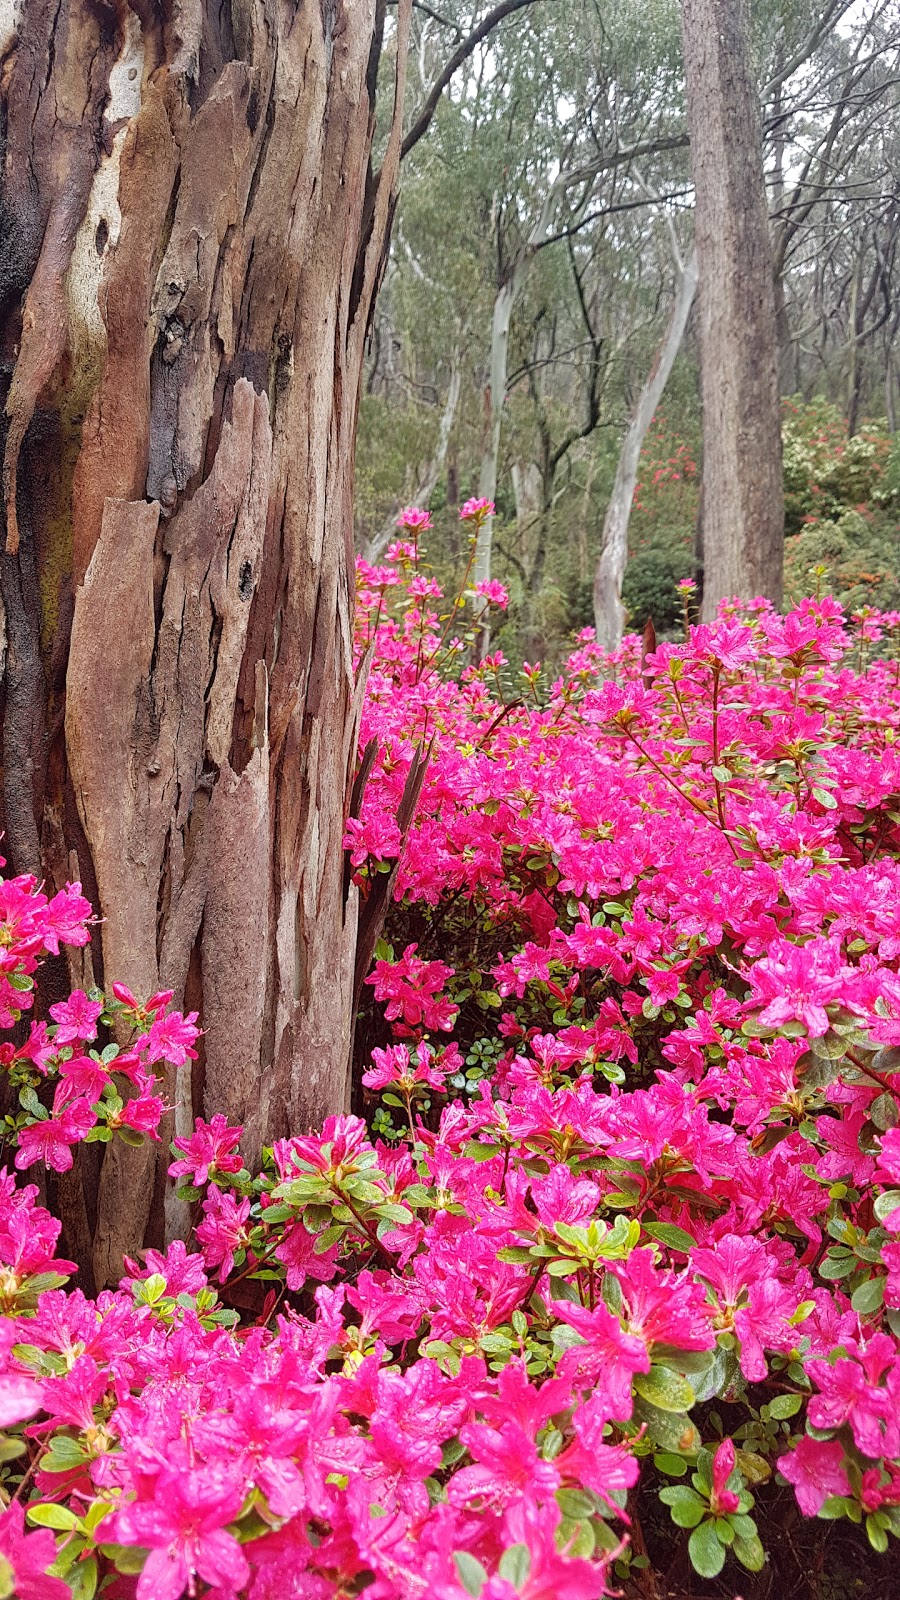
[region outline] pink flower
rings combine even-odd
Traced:
[[[241,1170],[243,1163],[237,1148],[243,1129],[238,1126],[229,1126],[225,1117],[217,1112],[208,1124],[198,1117],[195,1123],[195,1132],[187,1139],[174,1139],[174,1149],[184,1152],[182,1158],[172,1163],[168,1170],[171,1177],[188,1177],[193,1185],[201,1187],[218,1173],[235,1173]]]
[[[560,1301],[557,1315],[580,1335],[580,1342],[565,1350],[558,1367],[560,1376],[582,1388],[590,1387],[598,1404],[609,1418],[626,1421],[632,1414],[632,1380],[634,1373],[650,1371],[650,1359],[643,1341],[622,1329],[619,1319],[603,1304],[592,1310]]]
[[[97,1120],[87,1100],[79,1099],[69,1103],[52,1117],[20,1129],[18,1135],[18,1148],[15,1160],[16,1169],[22,1170],[39,1160],[58,1173],[70,1170],[73,1163],[71,1146],[83,1140]]]
[[[219,1267],[218,1278],[223,1283],[232,1271],[235,1252],[245,1247],[248,1241],[246,1225],[250,1214],[250,1200],[245,1198],[238,1201],[230,1192],[211,1187],[203,1203],[204,1217],[196,1229],[196,1237],[202,1249],[206,1268]]]
[[[57,1049],[75,1042],[89,1041],[96,1038],[97,1031],[96,1024],[103,1009],[102,1002],[91,1001],[81,990],[74,990],[67,1000],[52,1005],[49,1009],[50,1015],[57,1024],[54,1037],[54,1045]]]
[[[689,1352],[711,1349],[715,1343],[711,1311],[702,1290],[685,1275],[656,1268],[652,1251],[648,1249],[633,1250],[626,1261],[612,1263],[611,1268],[622,1288],[624,1306],[623,1319],[628,1330],[643,1341],[648,1351],[656,1344],[668,1344]]]
[[[207,1281],[201,1257],[194,1252],[189,1253],[183,1241],[176,1239],[169,1246],[165,1254],[150,1248],[143,1251],[144,1265],[142,1270],[131,1258],[125,1257],[124,1263],[130,1275],[122,1278],[122,1287],[127,1289],[151,1276],[161,1276],[165,1282],[167,1295],[175,1297],[182,1293],[193,1294],[206,1287]]]
[[[225,1527],[239,1514],[245,1493],[241,1482],[207,1464],[202,1470],[190,1470],[184,1467],[163,1469],[155,1480],[153,1499],[138,1501],[119,1510],[113,1519],[117,1541],[146,1548],[150,1551],[137,1585],[137,1600],[179,1600],[196,1577],[231,1594],[244,1588],[250,1577],[249,1565],[236,1538]]]
[[[426,1044],[419,1044],[415,1059],[411,1059],[409,1050],[403,1045],[389,1046],[385,1049],[373,1048],[372,1055],[375,1066],[363,1074],[362,1082],[367,1088],[382,1089],[395,1084],[402,1092],[409,1093],[418,1085],[426,1085],[441,1091],[445,1086],[445,1074],[433,1067],[434,1054]]]
[[[6,1428],[31,1417],[41,1408],[42,1394],[41,1385],[30,1377],[16,1370],[10,1370],[10,1353],[12,1346],[21,1338],[20,1327],[16,1319],[0,1319],[0,1368],[5,1369],[0,1372],[0,1428]]]
[[[472,497],[466,501],[460,509],[459,516],[461,520],[473,520],[479,525],[489,517],[494,515],[495,509],[494,502],[486,498],[480,498]]]
[[[711,1508],[716,1515],[724,1516],[737,1512],[740,1501],[739,1495],[727,1487],[729,1479],[735,1468],[736,1458],[735,1446],[732,1439],[728,1438],[723,1440],[717,1448],[712,1463],[712,1481]]]
[[[773,1270],[773,1262],[760,1240],[728,1233],[719,1239],[714,1248],[694,1250],[691,1254],[691,1266],[713,1288],[719,1308],[718,1326],[733,1329],[740,1340],[740,1360],[742,1372],[749,1381],[762,1381],[768,1375],[764,1348],[787,1352],[793,1347],[797,1336],[790,1320],[803,1296],[779,1281]]]
[[[553,1495],[560,1484],[560,1475],[556,1465],[540,1457],[533,1441],[515,1421],[505,1421],[497,1429],[478,1423],[465,1425],[460,1432],[460,1440],[466,1447],[475,1465],[463,1468],[454,1475],[449,1486],[450,1502],[461,1506],[476,1499],[500,1507],[525,1496],[537,1500]]]
[[[599,1495],[611,1508],[621,1515],[620,1507],[611,1497],[616,1494],[626,1493],[638,1480],[640,1468],[636,1459],[630,1454],[626,1442],[612,1445],[604,1441],[607,1419],[602,1397],[598,1396],[588,1399],[576,1409],[573,1419],[575,1439],[555,1461],[563,1475]]]
[[[308,1232],[301,1221],[287,1228],[281,1241],[275,1251],[275,1257],[286,1269],[286,1280],[288,1289],[293,1292],[301,1289],[308,1278],[318,1281],[327,1282],[335,1276],[339,1244],[332,1245],[326,1252],[316,1251],[316,1236]]]
[[[811,1397],[808,1404],[808,1417],[814,1428],[824,1431],[838,1428],[848,1422],[857,1448],[871,1458],[897,1455],[900,1450],[900,1422],[896,1381],[885,1386],[879,1381],[887,1367],[893,1373],[897,1371],[895,1345],[886,1335],[874,1335],[861,1361],[840,1357],[832,1364],[821,1359],[807,1362],[807,1370],[820,1392]]]
[[[508,592],[496,579],[491,581],[480,581],[475,584],[475,593],[501,609],[507,609],[509,597]]]
[[[882,1136],[880,1143],[879,1166],[885,1173],[892,1183],[900,1184],[900,1127],[889,1128]]]
[[[273,1149],[276,1166],[283,1181],[297,1174],[297,1160],[320,1172],[336,1174],[340,1168],[355,1167],[358,1157],[370,1146],[367,1126],[361,1118],[350,1115],[326,1117],[320,1135],[297,1135],[289,1140],[277,1141]]]
[[[13,1502],[0,1513],[0,1581],[11,1582],[11,1588],[3,1590],[19,1600],[71,1600],[71,1590],[63,1578],[48,1576],[47,1569],[56,1562],[57,1550],[54,1535],[49,1529],[41,1529],[28,1534],[24,1533],[24,1511],[21,1504]],[[3,1572],[4,1563],[8,1570],[8,1576]]]
[[[843,963],[839,949],[828,939],[816,939],[800,946],[785,939],[776,939],[770,944],[766,956],[755,963],[748,974],[753,992],[747,1006],[758,1007],[762,1001],[760,1021],[767,1026],[778,1026],[793,1019],[802,1022],[812,1037],[822,1037],[828,1032],[829,1022],[826,1005],[839,999],[851,970]]]
[[[163,1059],[176,1067],[196,1058],[197,1053],[192,1047],[200,1033],[196,1025],[197,1013],[190,1013],[186,1018],[176,1011],[166,1016],[157,1016],[152,1024],[146,1039],[147,1060],[151,1064]]]
[[[431,515],[428,511],[410,505],[400,512],[396,520],[396,527],[412,530],[417,534],[427,531],[432,527]]]
[[[844,1465],[844,1451],[838,1441],[818,1441],[804,1435],[794,1449],[777,1459],[778,1470],[793,1485],[801,1509],[807,1517],[817,1515],[825,1500],[831,1496],[849,1496],[850,1488]]]
[[[158,1127],[167,1108],[163,1097],[151,1093],[157,1082],[151,1077],[139,1081],[139,1094],[127,1101],[118,1117],[111,1117],[109,1123],[111,1127],[125,1126],[156,1140],[159,1138]]]

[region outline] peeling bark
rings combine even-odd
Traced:
[[[6,130],[0,203],[0,371],[4,401],[3,478],[7,553],[0,561],[5,617],[2,821],[14,867],[39,871],[53,884],[80,875],[104,919],[92,956],[97,978],[199,997],[205,1072],[171,1074],[169,1133],[219,1109],[245,1123],[248,1160],[274,1137],[347,1107],[357,896],[344,880],[343,832],[353,772],[360,697],[351,658],[353,441],[366,329],[384,259],[398,173],[409,0],[396,11],[395,102],[380,172],[373,174],[375,0],[298,7],[287,0],[244,0],[216,8],[196,0],[141,1],[23,0],[0,81]],[[64,1203],[83,1259],[87,1221],[97,1286],[116,1280],[123,1254],[162,1237],[149,1212],[167,1156],[114,1144],[105,1149],[96,1207],[72,1184]],[[176,1233],[185,1221],[168,1195],[165,1226]]]

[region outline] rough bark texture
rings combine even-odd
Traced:
[[[218,1109],[246,1123],[249,1158],[265,1140],[347,1106],[356,920],[355,892],[345,883],[342,835],[352,780],[360,693],[351,664],[353,443],[365,331],[386,248],[399,157],[408,0],[396,11],[394,113],[377,176],[371,169],[374,87],[383,16],[375,1],[206,0],[26,0],[0,42],[4,141],[0,222],[0,373],[4,403],[3,482],[8,552],[0,561],[5,616],[2,823],[13,868],[38,871],[53,885],[79,876],[104,919],[92,956],[97,977],[122,980],[142,995],[164,985],[202,1013],[204,1058],[167,1085],[177,1128]],[[115,1279],[123,1253],[182,1224],[151,1151],[110,1145],[103,1160],[97,1205],[69,1183],[72,1226],[100,1284]]]
[[[751,69],[741,0],[683,0],[682,9],[691,164],[695,191],[695,237],[698,260],[703,432],[703,494],[704,616],[712,617],[722,597],[766,595],[777,603],[781,600],[784,527],[776,328],[772,259],[764,182],[758,100]]]

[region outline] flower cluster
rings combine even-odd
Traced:
[[[830,601],[806,602],[784,618],[759,601],[643,656],[635,639],[610,659],[585,635],[555,684],[530,665],[511,692],[498,653],[473,666],[411,543],[389,568],[363,568],[358,648],[373,653],[361,741],[379,750],[346,842],[362,896],[388,871],[396,894],[369,983],[360,1089],[372,1116],[340,1116],[276,1142],[257,1174],[242,1165],[239,1130],[217,1115],[174,1143],[171,1174],[192,1218],[191,1236],[132,1264],[119,1289],[91,1301],[64,1283],[73,1265],[54,1257],[60,1225],[13,1172],[0,1178],[1,1589],[37,1600],[90,1600],[100,1585],[118,1600],[167,1600],[209,1591],[219,1600],[432,1600],[594,1600],[617,1589],[641,1559],[640,1518],[669,1526],[702,1578],[760,1572],[790,1488],[804,1515],[848,1519],[879,1553],[900,1530],[900,678],[887,656],[865,662],[860,637]],[[83,1103],[102,1134],[131,1134],[96,1073],[140,1075],[190,1052],[196,1024],[114,988],[111,999],[76,993],[4,1063],[26,1099],[9,1132],[28,1153],[32,1130]],[[414,820],[402,831],[406,785],[427,759]],[[107,1058],[98,1030],[127,1023],[134,1036]],[[30,882],[20,886],[22,927],[41,910]],[[85,932],[86,906],[66,926]]]
[[[124,985],[113,984],[110,997],[75,989],[67,999],[49,1006],[49,1021],[32,1022],[22,1043],[0,1045],[0,1065],[19,1109],[5,1118],[5,1138],[17,1146],[14,1164],[20,1171],[40,1162],[59,1174],[72,1168],[74,1146],[81,1142],[108,1142],[116,1135],[132,1145],[157,1136],[166,1107],[155,1072],[167,1064],[179,1066],[195,1055],[196,1017],[167,1012],[173,993],[160,991],[141,1005]],[[91,909],[77,882],[49,899],[30,875],[0,881],[0,1027],[24,1029],[24,1017],[34,1007],[34,974],[41,960],[64,944],[77,947],[88,943]],[[125,1045],[110,1039],[101,1049],[97,1035],[113,1027]]]

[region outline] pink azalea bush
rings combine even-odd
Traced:
[[[877,1553],[900,1533],[900,692],[897,663],[879,655],[878,619],[848,623],[830,601],[806,602],[785,618],[758,602],[642,659],[636,639],[609,659],[585,635],[556,683],[530,665],[511,689],[499,655],[463,665],[492,596],[470,590],[446,608],[420,561],[418,520],[406,511],[389,567],[361,569],[358,648],[371,662],[362,740],[379,753],[346,842],[361,894],[399,859],[394,906],[368,985],[370,1050],[359,1072],[368,1117],[344,1115],[276,1143],[258,1174],[243,1167],[240,1130],[218,1115],[174,1143],[171,1174],[194,1219],[191,1237],[132,1263],[119,1289],[87,1300],[55,1252],[61,1227],[20,1172],[41,1162],[64,1171],[79,1140],[154,1137],[166,1106],[153,1069],[191,1054],[199,1020],[167,1011],[171,996],[75,994],[28,1029],[34,974],[43,954],[87,938],[89,910],[76,886],[49,901],[31,879],[0,884],[0,1020],[27,1042],[2,1049],[18,1109],[5,1124],[10,1161],[0,1181],[0,1594],[35,1600],[175,1600],[185,1594],[228,1600],[466,1600],[597,1600],[637,1573],[638,1494],[702,1575],[746,1587],[766,1561],[772,1497],[793,1494],[802,1514],[858,1523]],[[413,826],[402,839],[397,810],[417,751],[430,761]],[[474,534],[488,509],[463,507]]]

